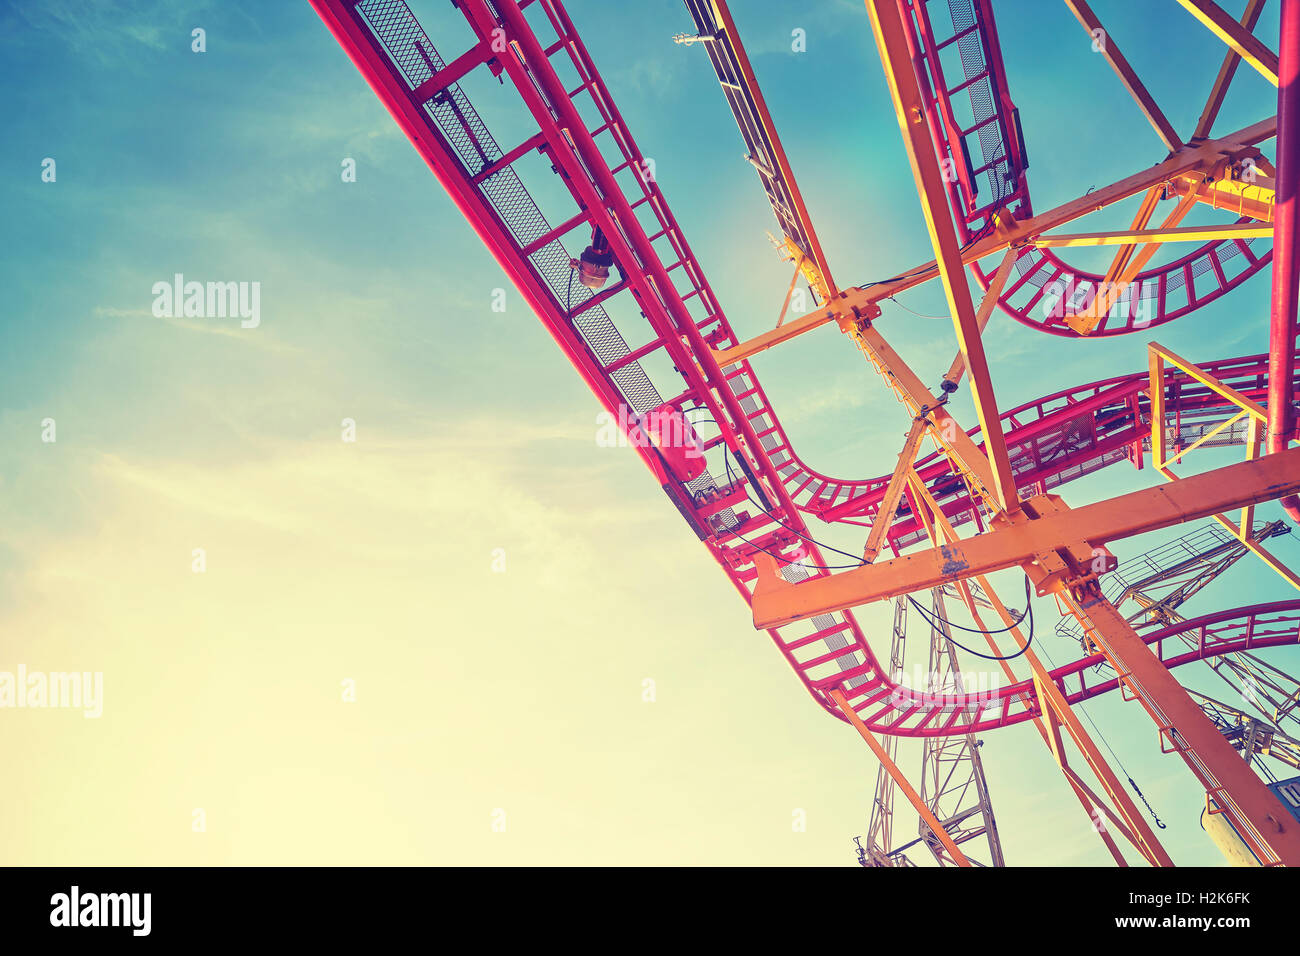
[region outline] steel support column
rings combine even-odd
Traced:
[[[981,337],[960,248],[947,203],[945,181],[936,156],[934,144],[925,118],[925,106],[908,47],[898,0],[867,0],[867,7],[899,123],[918,189],[920,202],[961,351],[970,378],[971,390],[992,473],[992,489],[1003,511],[1015,513],[1020,507]]]
[[[1282,0],[1279,69],[1277,169],[1277,190],[1274,211],[1274,254],[1271,303],[1267,446],[1271,454],[1286,449],[1296,430],[1292,379],[1295,363],[1297,300],[1300,295],[1300,208],[1300,37],[1300,0]],[[1282,500],[1282,506],[1293,521],[1300,523],[1300,498],[1291,494]]]
[[[1215,725],[1109,601],[1098,592],[1077,600],[1066,596],[1067,603],[1112,664],[1122,683],[1137,695],[1158,725],[1162,746],[1168,741],[1207,788],[1207,796],[1228,812],[1239,833],[1264,863],[1276,862],[1291,866],[1300,865],[1300,826],[1219,731]]]

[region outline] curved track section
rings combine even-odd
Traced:
[[[1271,249],[1256,251],[1268,241],[1260,239],[1228,239],[1206,244],[1186,256],[1139,274],[1127,291],[1090,332],[1088,337],[1111,336],[1146,330],[1185,316],[1236,288],[1271,263]],[[1073,269],[1047,249],[1028,248],[1015,263],[1016,275],[998,301],[1001,309],[1021,323],[1058,336],[1083,337],[1066,323],[1066,317],[1090,310],[1105,277]],[[992,276],[976,264],[972,270],[985,289]],[[1238,222],[1254,222],[1241,217]]]
[[[829,491],[830,480],[809,473],[798,461],[748,362],[720,369],[713,352],[738,342],[660,190],[559,0],[460,0],[448,17],[463,17],[472,32],[472,47],[445,60],[404,0],[311,0],[312,4],[571,363],[621,428],[657,481],[748,603],[755,575],[754,555],[764,551],[788,562],[781,571],[791,581],[828,573],[820,548],[804,542],[808,532],[795,497],[822,510],[842,505],[854,516],[870,514],[871,502]],[[881,702],[905,690],[889,680],[851,612],[835,612],[767,631],[815,701],[843,720],[828,692],[843,688],[873,730],[899,735],[939,736],[952,732],[947,718],[918,706],[899,711]],[[1064,409],[1030,406],[1009,412],[1045,434],[1075,435],[1069,422],[1089,415],[1094,439],[1104,410],[1131,406],[1135,420],[1140,414],[1136,376],[1060,396]],[[710,471],[687,476],[649,440],[641,416],[666,404],[700,425]],[[606,236],[622,277],[598,292],[573,284],[569,262],[597,228]],[[464,91],[473,76],[482,91],[508,100],[494,116],[524,106],[531,123],[512,131],[509,148],[502,148]],[[1035,713],[1031,688],[1008,688],[996,715],[982,717],[978,730],[1014,723]],[[1030,457],[1064,481],[1071,473],[1041,449]],[[1295,643],[1295,627],[1282,621],[1272,643]],[[1060,680],[1083,673],[1087,660]],[[546,213],[534,196],[548,196]],[[1183,411],[1194,416],[1194,396]],[[1103,692],[1079,686],[1077,694]],[[858,498],[872,493],[867,481]]]
[[[1042,713],[1032,680],[1024,680],[980,695],[978,700],[912,692],[901,686],[885,682],[864,686],[846,694],[871,728],[895,736],[927,737],[986,731],[1032,719]],[[1217,612],[1157,630],[1149,630],[1141,636],[1168,669],[1235,653],[1300,643],[1300,599]],[[1088,669],[1108,663],[1100,652],[1050,671],[1051,678],[1072,705],[1118,689],[1119,683],[1115,676],[1090,685],[1087,680]],[[968,723],[961,722],[963,717],[974,718]]]
[[[1149,375],[1142,371],[1060,391],[1001,413],[1001,420],[1013,469],[1022,495],[1045,493],[1109,465],[1126,461],[1140,469],[1150,445]],[[1173,444],[1189,446],[1238,411],[1220,395],[1181,372],[1167,377],[1166,398]],[[795,498],[801,509],[828,522],[843,521],[870,525],[890,476],[886,475],[863,481],[839,481],[816,475],[822,493]],[[916,462],[917,471],[954,525],[983,520],[966,487],[944,456],[936,452]],[[1268,355],[1259,354],[1201,364],[1204,369],[1256,401],[1264,403],[1267,391]],[[889,531],[888,539],[897,551],[919,541],[925,532],[904,507]],[[1233,425],[1205,442],[1204,447],[1243,444],[1246,430]],[[812,472],[800,463],[791,481]],[[1300,391],[1300,371],[1294,385]],[[978,439],[978,427],[968,433]]]
[[[1027,180],[1029,162],[1019,117],[1010,97],[990,0],[904,0],[910,45],[927,104],[927,117],[935,143],[940,144],[940,160],[955,173],[949,185],[949,201],[963,242],[968,242],[990,226],[990,216],[1006,207],[1016,219],[1032,216]],[[1117,335],[1146,330],[1187,315],[1234,289],[1269,264],[1272,255],[1266,240],[1225,239],[1205,244],[1177,260],[1138,273],[1127,290],[1088,334],[1092,337]],[[1048,249],[1025,249],[999,301],[1001,309],[1021,323],[1054,335],[1081,337],[1065,320],[1067,316],[1088,312],[1105,277],[1071,267]],[[975,264],[971,270],[986,289],[991,276]]]

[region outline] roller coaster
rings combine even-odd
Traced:
[[[902,793],[918,815],[923,840],[943,865],[976,863],[962,847],[973,835],[989,839],[993,865],[1002,861],[974,745],[957,755],[978,805],[941,812],[948,785],[914,788],[895,760],[897,738],[927,740],[927,774],[946,766],[942,742],[1032,721],[1114,861],[1125,866],[1124,842],[1150,865],[1172,864],[1157,835],[1074,711],[1081,702],[1118,690],[1152,716],[1162,750],[1179,755],[1206,790],[1206,817],[1224,825],[1249,863],[1300,865],[1300,820],[1249,764],[1258,753],[1294,754],[1280,725],[1297,685],[1278,669],[1269,712],[1248,715],[1183,687],[1173,673],[1187,664],[1223,662],[1228,683],[1259,673],[1258,652],[1300,642],[1300,597],[1183,619],[1175,610],[1191,589],[1160,605],[1141,588],[1103,588],[1117,565],[1111,542],[1196,521],[1224,530],[1196,561],[1159,558],[1145,582],[1193,567],[1203,588],[1228,545],[1300,591],[1300,579],[1263,544],[1279,527],[1254,523],[1255,505],[1278,500],[1293,523],[1300,515],[1300,450],[1287,447],[1296,437],[1297,188],[1300,166],[1300,0],[1280,0],[1281,42],[1275,54],[1253,34],[1266,0],[1251,0],[1237,19],[1209,0],[1172,0],[1223,42],[1223,59],[1195,131],[1182,140],[1087,2],[1063,0],[1164,145],[1154,164],[1043,213],[1032,209],[1023,122],[1009,91],[991,0],[865,0],[864,29],[873,33],[936,258],[880,282],[836,285],[726,1],[684,0],[694,30],[674,39],[705,51],[778,224],[777,250],[794,272],[776,327],[745,340],[736,334],[561,0],[454,0],[455,55],[439,52],[410,0],[310,0],[313,7],[603,408],[623,425],[633,449],[820,707],[855,728],[882,764],[865,865],[907,865],[906,855],[887,845],[893,793]],[[980,334],[997,309],[1035,331],[1078,339],[1148,332],[1226,295],[1271,265],[1273,292],[1267,352],[1196,365],[1152,341],[1146,369],[1067,389],[1008,410],[998,409]],[[829,324],[855,345],[895,398],[908,434],[891,471],[867,478],[831,478],[798,456],[750,360]],[[956,333],[956,356],[935,393],[884,338],[883,302],[938,278]],[[904,637],[896,618],[894,660],[879,659],[852,608],[907,599],[933,628],[931,664],[944,658],[945,688],[921,694],[895,679]],[[989,693],[964,693],[943,600],[962,603],[1008,681]],[[1278,87],[1277,112],[1233,133],[1211,135],[1227,89],[1242,66]],[[1053,597],[1083,652],[1066,666],[1045,667],[1023,631],[1035,597]],[[1154,468],[1168,483],[1071,509],[1057,492],[1117,463]],[[524,108],[530,128],[498,142],[466,92],[472,86]],[[1059,227],[1132,198],[1139,201],[1130,229],[1064,234]],[[1188,477],[1172,470],[1189,451],[1241,447],[1246,460]],[[822,545],[807,520],[868,529],[861,555]],[[1016,611],[1000,600],[987,575],[1016,567],[1026,574],[1025,609]],[[1110,247],[1116,254],[1104,274],[1073,267],[1060,256],[1078,247]],[[963,429],[947,407],[965,379],[979,422]],[[1116,609],[1135,593],[1148,602],[1135,618]],[[814,308],[790,314],[802,278]],[[1178,258],[1159,255],[1167,243],[1196,247]],[[1258,147],[1276,138],[1276,167]],[[1195,210],[1217,221],[1184,225]],[[933,594],[929,613],[912,595]]]

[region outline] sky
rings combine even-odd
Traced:
[[[52,708],[0,708],[0,763],[12,768],[0,805],[0,861],[9,864],[855,864],[852,837],[865,833],[877,766],[853,731],[818,709],[631,450],[596,443],[598,404],[512,289],[491,309],[504,275],[306,2],[49,2],[0,5],[0,90],[9,106],[3,165],[4,310],[0,376],[0,671],[102,672],[102,715]],[[932,257],[864,7],[848,0],[734,0],[733,12],[837,280],[858,284],[899,273]],[[670,42],[692,24],[682,3],[572,0],[569,10],[740,337],[772,327],[789,281],[765,234],[776,227],[702,50]],[[1035,208],[1043,210],[1163,159],[1163,147],[1063,3],[995,2],[1011,92],[1023,116]],[[754,367],[802,458],[825,473],[856,478],[888,473],[908,424],[855,348],[828,326],[754,359]],[[1201,311],[1143,334],[1085,342],[1050,337],[995,314],[985,338],[1001,407],[1145,366],[1148,339],[1198,361],[1266,351],[1269,288],[1263,275]],[[981,750],[1008,863],[1103,866],[1111,860],[1030,727],[987,733]],[[1161,0],[1093,4],[1178,130],[1194,127],[1223,53],[1219,40]],[[1204,794],[1176,757],[1159,755],[1154,727],[1135,704],[1104,698],[1087,710],[1168,827],[1160,835],[1177,864],[1223,863],[1197,822]],[[957,344],[943,311],[934,282],[887,303],[879,327],[926,379],[946,370]],[[174,277],[259,284],[258,320],[156,315],[154,286]],[[1290,596],[1268,569],[1244,560],[1187,607],[1192,614]],[[1236,130],[1275,111],[1272,88],[1242,68],[1214,130]],[[1118,466],[1062,491],[1074,505],[1156,483],[1152,473]],[[504,143],[519,123],[518,104],[493,82],[475,80],[476,105]],[[450,4],[414,2],[446,60],[468,45]],[[877,652],[888,655],[888,607],[859,613]],[[1044,649],[1063,664],[1078,650],[1044,627]],[[860,549],[852,530],[816,528],[825,541]],[[1121,558],[1168,540],[1168,533],[1122,543]],[[1204,453],[1198,469],[1237,459],[1235,451]],[[1300,546],[1290,537],[1275,550],[1295,566]],[[1257,33],[1276,46],[1275,10]],[[919,769],[919,751],[904,742],[902,762]],[[806,31],[806,53],[790,49],[794,29]],[[960,393],[957,418],[975,422]]]

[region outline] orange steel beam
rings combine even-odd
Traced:
[[[1020,248],[1012,247],[1007,249],[976,313],[976,323],[981,335],[989,321],[1001,295],[1012,268],[1020,255]],[[966,371],[965,356],[959,352],[943,379],[954,384],[959,383]]]
[[[1153,186],[1147,191],[1133,220],[1130,229],[1137,230],[1146,228],[1157,209],[1158,204],[1164,193],[1164,186]],[[1129,262],[1136,249],[1135,244],[1126,244],[1117,250],[1111,264],[1103,278],[1102,288],[1106,288],[1115,282]]]
[[[1009,524],[963,542],[793,584],[779,581],[772,561],[758,561],[759,572],[752,603],[755,628],[762,629],[1015,566],[1024,566],[1031,576],[1042,571],[1037,558],[1063,547],[1062,542],[1088,542],[1097,545],[1202,518],[1222,512],[1300,492],[1300,451],[1299,447],[1251,461],[1233,464],[1168,485],[1144,489],[1074,509],[1052,510],[1060,502],[1054,495],[1031,499],[1035,509],[1047,511],[1042,517]]]
[[[911,470],[918,448],[927,428],[927,419],[918,416],[914,419],[902,449],[899,454],[897,464],[891,477],[872,523],[864,549],[863,557],[866,562],[873,562],[881,550],[908,481],[908,474]]]
[[[812,248],[806,251],[812,256],[831,297],[837,293],[827,262],[778,134],[725,0],[712,0],[716,21],[727,35],[743,77],[774,153],[773,158],[788,188],[795,207],[792,211],[799,220]]]
[[[1269,81],[1273,86],[1278,86],[1278,56],[1270,50],[1239,22],[1228,14],[1212,0],[1177,0],[1184,8],[1222,40],[1246,62]]]
[[[1111,36],[1104,28],[1085,0],[1065,0],[1066,4],[1086,30],[1094,39],[1094,49],[1100,32],[1101,51],[1169,151],[1174,152],[1184,144],[1116,44]]]
[[[1256,177],[1253,183],[1229,179],[1218,179],[1211,181],[1198,181],[1181,177],[1169,182],[1168,187],[1170,193],[1182,195],[1193,194],[1197,201],[1211,207],[1254,219],[1260,222],[1272,223],[1275,203],[1275,184],[1271,177]]]
[[[1172,862],[1157,837],[1120,782],[1019,628],[1018,623],[1000,599],[988,579],[981,575],[975,579],[1019,648],[1035,680],[1042,714],[1032,719],[1085,810],[1099,809],[1150,864],[1157,866],[1171,866]],[[1049,732],[1045,718],[1064,728],[1098,781],[1118,809],[1112,809],[1083,783],[1069,766],[1057,726]],[[916,493],[920,502],[929,507],[948,545],[961,539],[929,490],[919,483]],[[977,626],[988,632],[966,581],[958,581],[956,585],[963,595]],[[1127,865],[1117,846],[1101,826],[1094,826],[1109,850],[1121,866]],[[1009,661],[1002,659],[999,663],[1008,680],[1015,684],[1018,679]],[[992,654],[1003,657],[991,634],[984,633]],[[941,544],[932,528],[928,526],[934,544]]]
[[[1136,839],[1127,829],[1112,809],[1093,793],[1069,765],[1059,767],[1070,786],[1093,821],[1093,829],[1101,838],[1119,867],[1129,867],[1115,840],[1109,835],[1109,827],[1113,825],[1134,847],[1138,845]],[[1153,866],[1166,865],[1173,866],[1172,862],[1163,864],[1147,858]],[[1109,826],[1099,818],[1103,814],[1110,822]]]
[[[929,423],[925,414],[919,414],[921,408],[937,404],[938,400],[928,391],[895,353],[885,345],[883,338],[877,333],[871,337],[873,345],[863,345],[874,353],[874,361],[904,393],[905,401],[918,412],[914,420],[883,498],[874,518],[864,551],[864,561],[873,562],[879,553],[907,483],[907,475]],[[936,441],[964,466],[966,458],[974,462],[965,466],[966,472],[978,467],[981,479],[985,473],[983,462],[987,460],[972,443],[957,440],[957,432],[964,432],[949,415],[943,423],[951,422],[951,426],[937,428]],[[1008,249],[986,292],[976,316],[976,322],[981,332],[985,329],[1018,254],[1018,249]],[[965,358],[960,352],[954,359],[943,379],[956,385],[965,373]],[[945,431],[952,436],[951,442],[944,440]],[[960,449],[953,450],[951,444],[960,444]],[[866,334],[864,330],[855,334],[860,337]]]
[[[1078,333],[1087,334],[1105,317],[1139,273],[1160,249],[1157,242],[1147,242],[1130,258],[1114,281],[1100,289],[1083,313],[1066,317],[1065,322]],[[1196,196],[1188,194],[1184,197],[1162,222],[1161,231],[1168,232],[1173,230],[1191,210],[1196,201]]]
[[[933,393],[890,345],[876,328],[868,323],[845,323],[846,330],[870,358],[882,375],[898,393],[911,414],[918,417],[928,413],[931,422],[930,435],[946,452],[956,468],[968,481],[974,494],[996,509],[1000,507],[993,489],[993,474],[988,458]]]
[[[956,234],[948,207],[946,183],[939,166],[929,126],[924,120],[925,105],[908,47],[902,13],[897,0],[867,0],[866,4],[901,131],[918,188],[921,205],[961,351],[969,374],[972,397],[985,443],[985,449],[992,472],[992,489],[1003,511],[1016,512],[1020,506],[985,355]]]
[[[1078,601],[1066,594],[1066,603],[1100,646],[1127,687],[1133,689],[1160,729],[1219,804],[1223,806],[1260,858],[1300,864],[1300,830],[1281,806],[1137,634],[1100,593],[1095,581]],[[1067,764],[1057,722],[1065,728],[1130,826],[1119,830],[1153,865],[1173,865],[1165,851],[1106,763],[985,577],[976,578],[1007,626],[1030,666],[1047,726],[1039,728],[1063,773]],[[916,494],[932,509],[950,546],[957,543],[956,533],[927,489],[921,488]],[[1122,860],[1111,839],[1102,838],[1117,860]],[[1076,781],[1067,777],[1080,800],[1084,800]],[[938,544],[937,532],[930,526],[930,536]],[[1009,677],[1014,676],[1006,662],[1001,662]],[[976,610],[976,623],[987,631]]]
[[[1153,866],[1173,866],[1171,859],[1083,726],[1019,630],[1016,621],[985,579],[980,577],[978,582],[1030,665],[1042,713],[1031,719],[1055,762],[1091,820],[1094,828],[1119,866],[1126,867],[1128,863],[1099,817],[1103,814],[1115,829]],[[1070,765],[1060,732],[1063,727],[1102,787],[1119,809],[1114,809],[1088,787]],[[1018,683],[1018,678],[1008,661],[1000,659],[999,663],[1009,682]],[[975,624],[983,630],[987,628],[972,599],[970,604]],[[984,635],[993,654],[1002,655],[990,634]],[[951,540],[957,540],[945,516],[941,519]],[[959,587],[968,594],[966,582],[959,582]]]
[[[1091,246],[1118,244],[1130,245],[1136,242],[1156,243],[1190,241],[1203,242],[1231,238],[1242,239],[1271,237],[1273,230],[1272,224],[1259,225],[1247,223],[1152,229],[1139,229],[1108,232],[1048,235],[1040,236],[1030,242],[1034,245],[1042,247]]]
[[[1027,220],[1011,222],[1006,228],[972,244],[961,254],[961,261],[967,265],[1030,239],[1043,232],[1075,220],[1184,174],[1208,169],[1227,155],[1251,152],[1250,147],[1276,135],[1276,116],[1271,116],[1224,137],[1185,147],[1161,163],[1077,198]],[[931,261],[891,279],[868,287],[845,289],[820,308],[730,348],[718,351],[714,354],[720,366],[734,364],[835,320],[878,310],[877,303],[939,276],[937,262]]]
[[[968,867],[972,865],[956,844],[874,735],[849,704],[840,690],[831,690],[830,695],[849,721],[853,725],[919,814],[922,820],[940,841],[958,866]]]
[[[1030,648],[1024,656],[1031,657],[1034,680],[1045,722],[1056,726],[1049,728],[1040,724],[1039,728],[1057,764],[1086,808],[1089,801],[1110,820],[1117,830],[1152,866],[1173,866],[1173,862],[1144,816],[1127,792],[1039,659]],[[1090,790],[1070,767],[1060,734],[1061,728],[1065,731],[1108,796],[1116,804],[1114,809]],[[981,587],[993,603],[1019,645],[1025,648],[1026,641],[1005,606],[993,594],[986,581],[981,578]],[[1127,865],[1115,844],[1100,825],[1096,829],[1120,865]],[[983,628],[980,616],[975,614],[976,623]]]
[[[1162,742],[1168,740],[1207,788],[1207,796],[1228,812],[1242,838],[1251,845],[1262,862],[1274,857],[1275,861],[1290,866],[1300,865],[1300,826],[1215,725],[1111,603],[1095,589],[1080,601],[1064,594],[1067,604],[1111,663],[1121,681],[1138,695],[1158,726]]]
[[[1209,135],[1241,59],[1236,50],[1230,49],[1226,55],[1193,135],[1192,140],[1203,139]],[[1240,20],[1240,24],[1244,32],[1252,33],[1260,17],[1266,0],[1250,0]]]
[[[715,357],[721,368],[746,360],[759,353],[814,329],[844,317],[852,316],[855,312],[879,312],[878,306],[874,304],[880,297],[862,288],[852,288],[840,291],[837,296],[813,311],[788,322],[779,328],[770,330],[729,348],[715,351]],[[896,291],[902,291],[913,286],[906,285]],[[918,284],[926,279],[922,279],[912,284]]]

